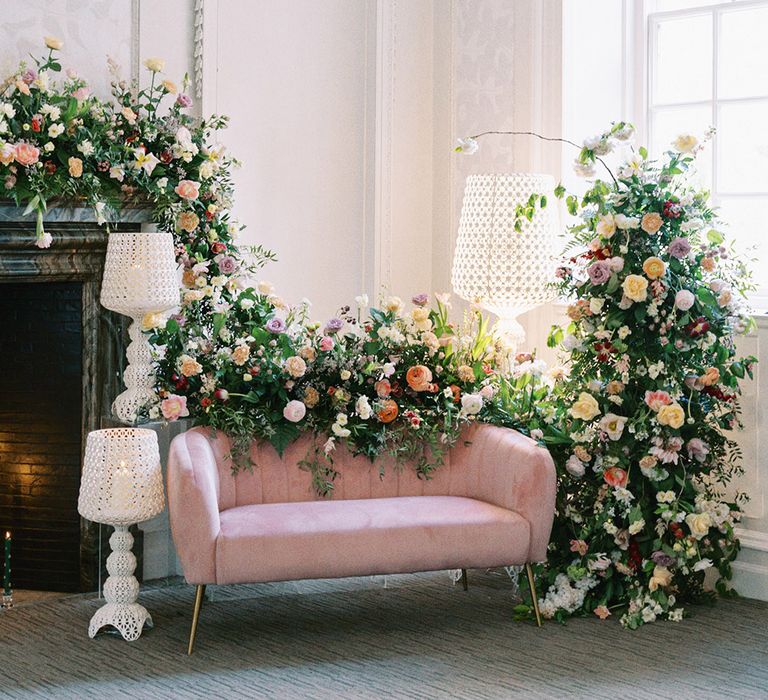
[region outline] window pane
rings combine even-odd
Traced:
[[[691,134],[701,141],[712,123],[712,109],[707,106],[694,106],[692,107],[677,107],[654,110],[651,115],[651,132],[650,153],[655,158],[659,158],[663,153],[672,148],[672,143],[680,134]],[[692,182],[701,187],[711,190],[712,182],[712,144],[707,144],[704,150],[697,155],[696,162],[697,173],[692,174]]]
[[[653,100],[655,104],[664,104],[708,100],[712,98],[712,16],[708,14],[659,21],[657,25]]]
[[[718,4],[724,0],[651,0],[648,12],[664,12],[682,10]]]
[[[765,126],[768,122],[768,101],[763,101],[721,105],[719,109],[719,119],[717,140],[718,146],[718,159],[717,188],[719,193],[768,192],[768,143],[765,137]]]
[[[751,266],[755,283],[764,290],[768,289],[768,266],[764,264],[768,257],[768,238],[765,234],[764,222],[768,216],[768,197],[721,197],[718,213],[724,225],[723,230],[729,240],[734,242],[738,252],[748,257],[757,259]]]
[[[719,57],[718,96],[722,98],[730,98],[768,95],[768,31],[768,8],[760,8],[725,12],[721,16]]]

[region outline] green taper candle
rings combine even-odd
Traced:
[[[11,588],[11,544],[12,540],[10,531],[5,532],[5,541],[4,576],[4,595],[9,596],[12,594]]]

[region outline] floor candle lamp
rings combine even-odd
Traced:
[[[128,363],[123,375],[126,390],[115,399],[112,408],[114,415],[125,423],[136,424],[141,408],[152,401],[155,397],[150,345],[141,328],[141,320],[147,313],[165,311],[177,305],[179,301],[179,286],[172,234],[168,232],[113,232],[109,234],[101,294],[101,304],[106,308],[132,318],[129,334],[131,341],[126,352]]]
[[[548,285],[553,279],[555,222],[554,206],[536,207],[530,221],[518,208],[526,206],[532,194],[549,196],[555,187],[552,176],[523,173],[470,175],[467,179],[453,263],[452,287],[459,296],[498,316],[497,332],[505,338],[513,355],[525,340],[525,331],[517,319],[519,315],[551,300],[555,296]]]
[[[94,522],[115,526],[109,541],[112,551],[107,560],[108,577],[103,587],[106,603],[91,618],[88,635],[93,638],[101,628],[109,625],[117,629],[126,641],[133,641],[139,638],[145,625],[152,628],[152,618],[145,608],[137,603],[139,584],[134,575],[137,560],[132,552],[133,538],[128,529],[130,525],[148,520],[163,511],[165,504],[157,434],[152,430],[126,427],[98,430],[88,434],[77,510],[85,518]]]

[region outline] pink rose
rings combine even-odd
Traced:
[[[175,188],[175,192],[181,197],[185,199],[193,200],[198,198],[200,183],[189,180],[181,180]]]
[[[677,292],[674,303],[676,308],[683,311],[687,311],[693,306],[695,299],[693,293],[684,289]]]
[[[80,102],[86,99],[90,94],[90,90],[87,86],[82,86],[72,92],[72,95],[76,100]]]
[[[190,415],[187,406],[187,397],[172,394],[161,402],[161,410],[162,414],[166,420],[172,421],[182,417],[186,417]]]
[[[19,143],[14,150],[15,161],[24,166],[30,166],[39,161],[39,149],[27,143]]]
[[[283,410],[283,415],[285,419],[291,422],[296,423],[302,420],[306,413],[306,407],[304,403],[298,400],[292,400],[287,403]]]
[[[327,352],[333,349],[335,343],[332,337],[328,336],[324,336],[321,340],[319,346],[321,351]]]

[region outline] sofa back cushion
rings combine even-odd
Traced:
[[[313,489],[311,473],[299,468],[298,463],[307,458],[313,439],[311,435],[305,435],[287,447],[281,458],[269,443],[254,441],[251,448],[251,457],[255,465],[252,471],[244,470],[233,476],[231,470],[231,461],[228,457],[230,446],[227,436],[219,432],[214,435],[209,428],[194,428],[188,438],[196,442],[203,439],[209,442],[219,470],[219,486],[218,501],[220,510],[245,505],[309,501],[320,498]],[[373,463],[365,456],[352,456],[344,446],[338,446],[333,455],[333,468],[341,474],[334,482],[333,499],[359,499],[404,496],[437,495],[466,496],[468,492],[468,480],[472,471],[465,468],[452,468],[452,455],[446,452],[443,464],[436,469],[429,480],[420,479],[411,465],[397,466],[393,458],[385,457]],[[385,478],[379,478],[379,465],[384,467]]]

